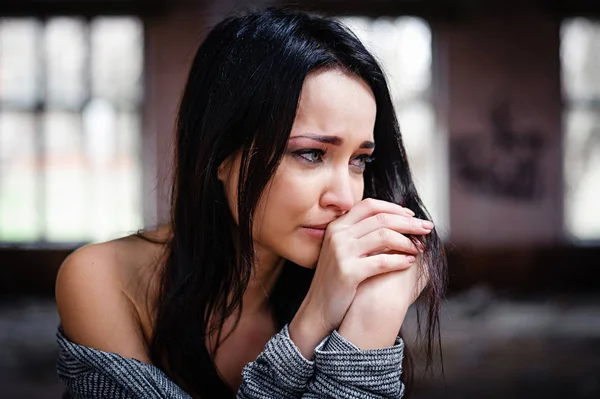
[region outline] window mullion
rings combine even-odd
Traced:
[[[45,56],[44,45],[46,26],[46,18],[40,21],[40,28],[37,32],[35,41],[37,60],[40,66],[35,78],[38,89],[38,94],[34,111],[35,134],[34,139],[36,166],[36,187],[37,191],[36,200],[36,205],[39,223],[38,222],[39,241],[44,243],[48,242],[48,190],[47,186],[48,182],[47,169],[48,158],[47,155],[47,147],[44,122],[47,104],[46,105],[47,91],[45,86],[47,79],[47,60]]]
[[[85,170],[84,172],[86,176],[84,180],[85,188],[81,188],[85,191],[85,209],[91,210],[93,204],[92,197],[93,199],[92,169],[90,159],[86,151],[88,144],[86,141],[86,125],[84,119],[84,112],[90,103],[92,95],[92,62],[91,18],[85,18],[84,32],[85,52],[84,65],[82,69],[85,96],[81,106],[79,116],[81,125],[80,136],[80,153],[83,159],[82,163]],[[93,236],[93,225],[92,220],[89,216],[91,212],[85,212],[85,220],[80,221],[88,227],[85,230],[86,238]]]

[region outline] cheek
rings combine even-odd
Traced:
[[[263,229],[281,232],[292,230],[296,226],[305,222],[306,215],[318,202],[319,194],[314,184],[309,184],[300,177],[282,173],[274,177],[274,178],[266,188],[257,208],[255,220],[258,225],[263,225]]]
[[[219,176],[225,196],[227,200],[231,214],[236,224],[239,224],[238,211],[238,203],[237,199],[238,187],[240,164],[241,160],[240,156],[236,156],[230,165],[225,166],[226,170],[222,172],[222,176]]]
[[[355,184],[354,183],[352,188],[354,196],[354,203],[355,205],[359,203],[363,199],[364,195],[364,179],[361,175],[361,177],[356,179],[356,183]]]
[[[319,243],[312,239],[306,237],[300,226],[309,222],[309,216],[318,208],[319,194],[319,186],[305,176],[296,176],[296,173],[279,173],[267,187],[257,209],[254,220],[254,239],[255,243],[277,255],[305,267],[312,267],[318,258],[320,247]]]
[[[230,210],[233,218],[236,224],[239,224],[238,209],[237,192],[237,188],[238,180],[237,178],[231,179],[225,182],[223,186]]]
[[[301,226],[308,223],[323,220],[323,211],[320,207],[320,198],[326,177],[317,173],[306,173],[306,171],[299,171],[292,167],[286,168],[283,162],[277,173],[265,190],[256,211],[254,221],[254,240],[256,244],[279,256],[289,260],[303,267],[314,267],[320,252],[321,243],[308,235],[302,230]],[[350,182],[355,204],[361,201],[363,197],[364,183],[361,176],[357,176]]]

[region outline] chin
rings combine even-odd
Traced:
[[[312,269],[316,268],[319,256],[320,249],[307,248],[304,246],[297,246],[292,253],[287,253],[285,258],[303,268]]]
[[[282,258],[294,263],[303,268],[312,269],[316,268],[321,249],[322,240],[319,240],[312,237],[308,237],[303,234],[299,235],[294,234],[290,236],[281,238],[269,246],[270,250]]]
[[[308,269],[315,269],[317,264],[317,260],[313,261],[315,262],[309,263],[305,263],[293,262],[295,263],[299,266]]]

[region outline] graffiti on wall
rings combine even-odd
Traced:
[[[543,194],[541,160],[544,150],[544,138],[540,131],[532,130],[520,130],[514,127],[510,104],[504,100],[490,109],[489,117],[492,135],[480,133],[453,134],[450,144],[451,154],[451,166],[453,177],[463,188],[472,193],[488,197],[509,199],[523,201],[531,201],[540,199]]]

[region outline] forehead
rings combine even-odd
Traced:
[[[296,119],[291,135],[302,134],[302,129],[316,129],[315,133],[320,133],[344,136],[355,136],[361,140],[372,139],[376,113],[376,103],[375,98],[369,86],[361,79],[337,69],[329,69],[310,73],[305,80],[300,97]]]

